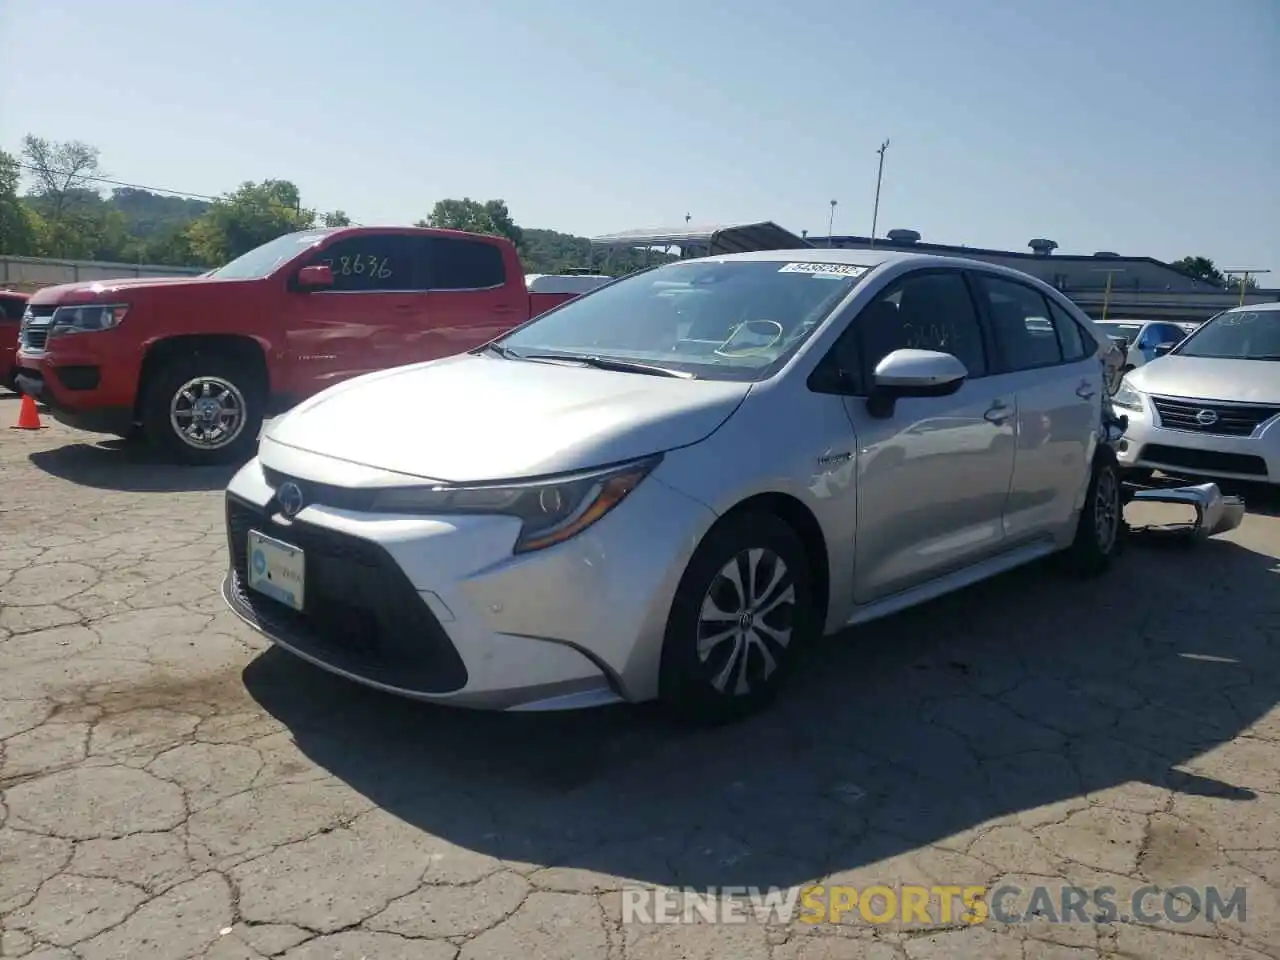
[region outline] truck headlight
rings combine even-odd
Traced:
[[[1141,412],[1145,409],[1141,393],[1128,383],[1126,378],[1120,385],[1111,399],[1112,405],[1123,409]]]
[[[93,332],[111,329],[119,325],[128,313],[130,307],[125,304],[88,304],[84,305],[64,306],[56,308],[51,320],[50,337],[76,333]]]
[[[612,467],[544,480],[484,485],[445,485],[389,488],[378,492],[369,508],[373,512],[407,513],[428,515],[453,514],[492,514],[514,516],[522,520],[522,528],[514,548],[515,553],[535,551],[566,541],[600,520],[625,499],[662,459],[660,454]]]

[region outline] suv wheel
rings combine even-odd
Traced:
[[[696,551],[680,582],[667,624],[661,663],[660,697],[681,720],[712,724],[732,721],[756,711],[772,699],[794,667],[799,650],[819,631],[805,549],[791,527],[772,514],[754,513],[737,516],[712,529]]]
[[[1083,576],[1096,576],[1106,572],[1113,561],[1123,550],[1128,531],[1123,511],[1125,501],[1122,494],[1120,469],[1111,448],[1102,448],[1095,458],[1084,506],[1080,515],[1074,540],[1066,552],[1066,561],[1073,572]]]
[[[176,358],[165,364],[147,385],[142,413],[143,428],[149,441],[178,462],[194,465],[207,465],[239,462],[248,458],[255,446],[263,419],[265,391],[250,367],[214,353]]]

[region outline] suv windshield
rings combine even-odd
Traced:
[[[206,275],[211,278],[244,280],[264,278],[272,273],[275,269],[326,237],[332,231],[314,230],[287,234],[265,243]]]
[[[1206,322],[1171,352],[1175,355],[1190,357],[1280,361],[1280,310],[1259,310],[1237,309],[1224,312]]]
[[[517,329],[499,341],[510,356],[555,355],[569,359],[583,357],[651,365],[710,379],[759,380],[773,374],[804,342],[871,268],[849,264],[751,260],[738,261],[692,260],[670,264],[622,279],[571,302]]]

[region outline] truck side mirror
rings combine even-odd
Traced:
[[[331,268],[326,265],[310,265],[300,269],[296,278],[296,287],[303,292],[310,292],[328,289],[334,287],[334,279]]]

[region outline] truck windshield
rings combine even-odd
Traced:
[[[1220,314],[1205,323],[1171,352],[1174,356],[1274,361],[1280,360],[1280,310],[1263,310],[1233,309]]]
[[[291,233],[279,237],[255,248],[208,274],[210,278],[243,280],[263,278],[270,275],[275,269],[326,237],[330,231],[315,230]]]
[[[781,260],[692,260],[675,263],[628,277],[576,299],[521,327],[499,341],[509,359],[556,357],[652,364],[706,379],[753,381],[769,377],[794,354],[870,269],[852,264],[796,262]]]

